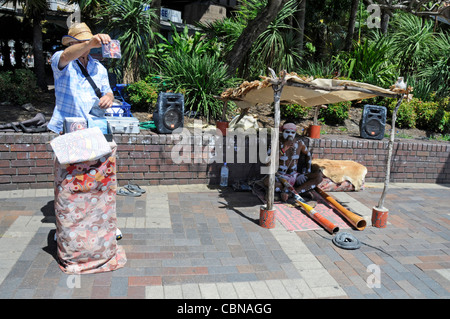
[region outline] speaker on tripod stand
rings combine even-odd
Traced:
[[[153,114],[153,120],[155,124],[157,131],[162,134],[169,134],[173,132],[177,128],[183,127],[184,123],[184,98],[183,94],[179,93],[170,93],[162,92],[158,94],[157,104]]]
[[[372,139],[376,139],[381,140],[384,136],[386,121],[386,109],[384,106],[368,105],[364,105],[362,116],[360,123],[360,136],[363,138]]]

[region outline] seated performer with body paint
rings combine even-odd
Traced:
[[[279,167],[277,173],[286,179],[295,189],[300,195],[316,187],[322,180],[322,174],[319,172],[311,172],[311,166],[312,156],[302,139],[296,135],[297,128],[295,124],[287,122],[282,127],[282,133],[279,138]],[[281,199],[286,202],[290,195],[289,190],[284,187],[277,177],[275,177],[275,192],[280,192]],[[264,185],[268,188],[268,175],[264,180]],[[271,152],[271,149],[269,149],[269,156]]]

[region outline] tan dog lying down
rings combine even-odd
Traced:
[[[337,184],[341,183],[347,180],[354,185],[356,191],[360,190],[362,185],[364,184],[364,179],[368,169],[364,166],[356,162],[348,160],[339,160],[317,159],[312,159],[312,171],[321,170],[324,176],[327,177]]]

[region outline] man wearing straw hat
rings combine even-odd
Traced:
[[[93,35],[89,27],[84,23],[75,23],[69,28],[68,35],[63,36],[62,43],[67,49],[56,52],[51,59],[51,66],[54,74],[56,105],[51,119],[48,125],[49,129],[56,133],[61,134],[63,130],[64,119],[68,117],[81,117],[85,118],[95,104],[104,109],[108,108],[112,106],[114,97],[109,82],[107,70],[99,61],[92,58],[89,54],[91,49],[96,48],[100,48],[103,44],[108,44],[111,40],[110,36],[106,34],[99,34]],[[88,81],[82,71],[81,67],[84,67],[100,91],[98,95]],[[117,229],[117,238],[121,239],[121,231]]]
[[[89,54],[91,49],[95,48],[99,48],[104,44],[108,44],[111,40],[110,36],[106,34],[99,34],[93,35],[89,27],[84,23],[75,23],[69,28],[68,35],[62,37],[62,44],[68,48],[57,52],[51,57],[51,66],[54,73],[56,105],[51,119],[47,127],[56,133],[62,133],[64,120],[67,117],[83,117],[90,112],[91,108],[95,104],[104,109],[111,107],[113,103],[114,96],[110,87],[107,70],[99,61],[92,58]],[[81,67],[85,68],[100,91],[98,96],[82,72]]]

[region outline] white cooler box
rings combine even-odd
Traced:
[[[140,131],[139,124],[139,120],[135,117],[111,117],[107,116],[106,119],[111,129],[112,134],[138,134]]]

